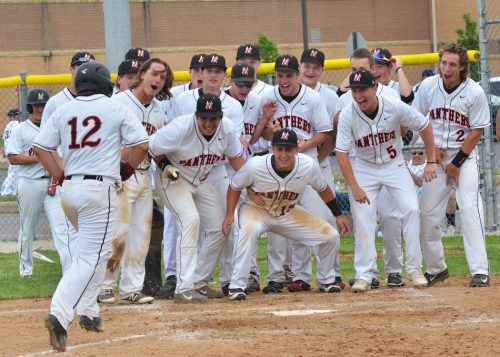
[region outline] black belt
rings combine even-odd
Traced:
[[[92,180],[103,181],[103,176],[97,175],[84,175],[83,178],[83,180]],[[65,180],[72,180],[70,179],[74,176],[72,175],[67,175],[69,176],[65,176]]]
[[[256,153],[254,153],[254,156],[261,156],[269,154],[269,151],[267,150],[262,152]]]
[[[48,179],[51,177],[49,176],[43,176],[39,178],[37,179]]]

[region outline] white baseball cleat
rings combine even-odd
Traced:
[[[351,290],[353,293],[357,293],[369,291],[371,288],[370,283],[364,280],[360,279],[356,279],[354,283],[351,288]]]
[[[426,287],[428,284],[427,280],[420,271],[415,271],[408,274],[410,279],[412,282],[414,287]]]
[[[195,289],[191,289],[180,293],[175,293],[174,296],[174,301],[180,303],[200,302],[204,302],[208,300],[209,299],[205,296],[201,294]]]

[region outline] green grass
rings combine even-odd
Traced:
[[[15,195],[7,195],[5,196],[0,196],[0,202],[16,202],[17,200],[17,196]]]
[[[40,252],[56,262],[56,264],[45,263],[35,259],[35,264],[33,277],[28,279],[19,277],[18,270],[18,253],[0,254],[0,299],[11,299],[49,297],[53,294],[61,276],[61,269],[56,251],[41,250]],[[447,237],[443,239],[447,264],[451,276],[469,276],[469,271],[465,257],[462,237]],[[347,280],[353,276],[353,253],[354,247],[352,238],[347,237],[341,239],[340,255],[342,276]],[[500,236],[488,236],[487,241],[487,251],[491,267],[491,275],[500,275]],[[265,285],[265,278],[267,274],[266,239],[260,239],[258,250],[258,263],[260,270],[261,283]],[[383,241],[378,238],[376,242],[377,250],[381,256]],[[380,272],[384,274],[382,259],[378,259],[378,265]],[[218,282],[219,270],[217,269],[214,275],[214,280]]]

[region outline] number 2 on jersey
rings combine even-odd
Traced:
[[[102,125],[101,119],[95,116],[90,116],[83,119],[82,123],[83,127],[91,126],[90,130],[82,137],[81,143],[77,143],[78,137],[78,117],[72,117],[68,122],[70,128],[71,140],[68,149],[78,149],[86,147],[95,147],[100,144],[101,138],[91,140],[91,136],[98,132]]]

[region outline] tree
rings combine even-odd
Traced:
[[[264,34],[259,34],[258,42],[259,43],[255,45],[260,49],[261,62],[267,63],[274,62],[275,60],[279,55],[277,45],[269,38]]]
[[[479,50],[479,35],[477,29],[477,21],[472,20],[470,12],[463,15],[463,19],[465,23],[465,29],[458,29],[455,31],[458,36],[457,43],[461,45],[468,50]],[[480,80],[479,69],[479,62],[472,62],[470,68],[470,77],[476,81]]]

